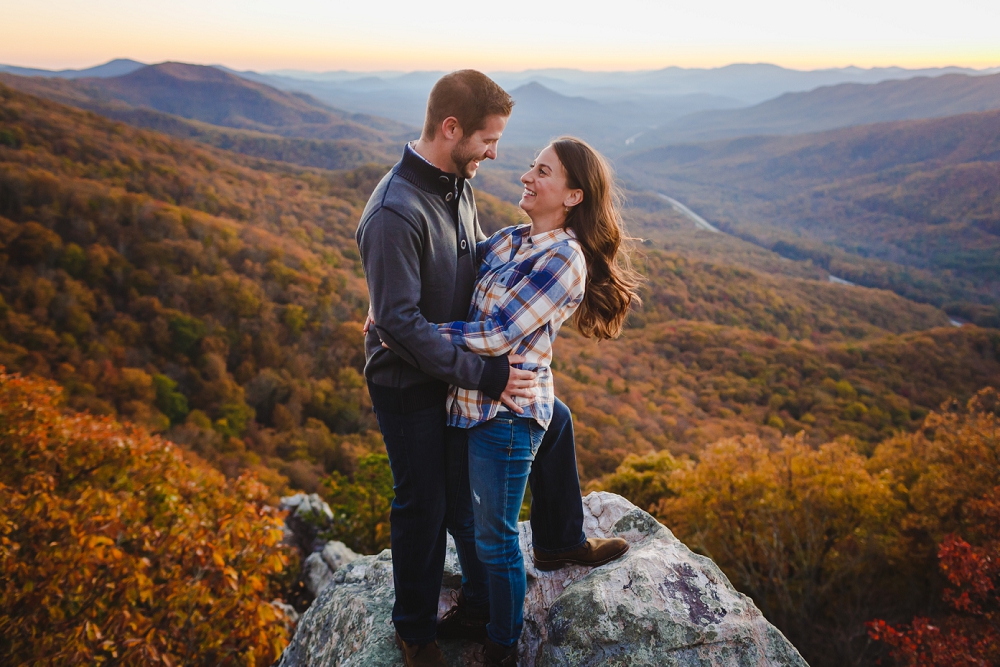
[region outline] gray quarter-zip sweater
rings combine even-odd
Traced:
[[[458,347],[441,336],[434,324],[466,319],[478,269],[476,242],[483,237],[478,221],[472,187],[466,180],[439,170],[406,146],[402,158],[374,189],[363,214],[356,234],[376,324],[366,336],[366,373],[376,410],[386,393],[380,389],[401,390],[413,388],[420,394],[422,384],[446,383],[479,390],[498,400],[507,382],[509,369],[506,357],[484,358]]]

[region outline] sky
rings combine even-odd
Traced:
[[[149,63],[171,60],[263,71],[279,69],[376,71],[381,70],[443,70],[471,67],[492,71],[563,67],[604,71],[691,67],[714,67],[739,62],[767,62],[798,69],[855,66],[935,67],[952,65],[979,68],[1000,67],[1000,0],[684,0],[553,0],[528,3],[330,0],[161,0],[153,3],[130,0],[0,0],[0,63],[43,68],[82,68],[122,56]]]

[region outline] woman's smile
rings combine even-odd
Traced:
[[[548,231],[563,226],[570,208],[582,200],[582,190],[568,187],[566,171],[553,147],[549,145],[540,152],[528,171],[521,176],[520,180],[524,188],[519,204],[532,221],[532,234]]]

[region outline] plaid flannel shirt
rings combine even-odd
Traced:
[[[521,368],[537,372],[538,382],[534,398],[515,398],[516,404],[524,409],[523,417],[532,417],[546,429],[551,420],[554,400],[554,388],[551,370],[552,346],[561,325],[571,316],[583,299],[587,272],[583,251],[573,231],[562,228],[530,236],[530,225],[504,228],[476,246],[481,264],[467,321],[438,324],[440,333],[455,343],[483,356],[499,356],[514,352],[526,356]],[[469,428],[494,418],[502,405],[478,391],[451,386],[447,404],[449,425]]]

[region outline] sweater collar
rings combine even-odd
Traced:
[[[397,172],[400,176],[425,191],[445,197],[450,193],[455,198],[461,194],[466,179],[460,177],[455,174],[445,172],[434,166],[414,150],[409,143],[404,148],[403,156]]]

